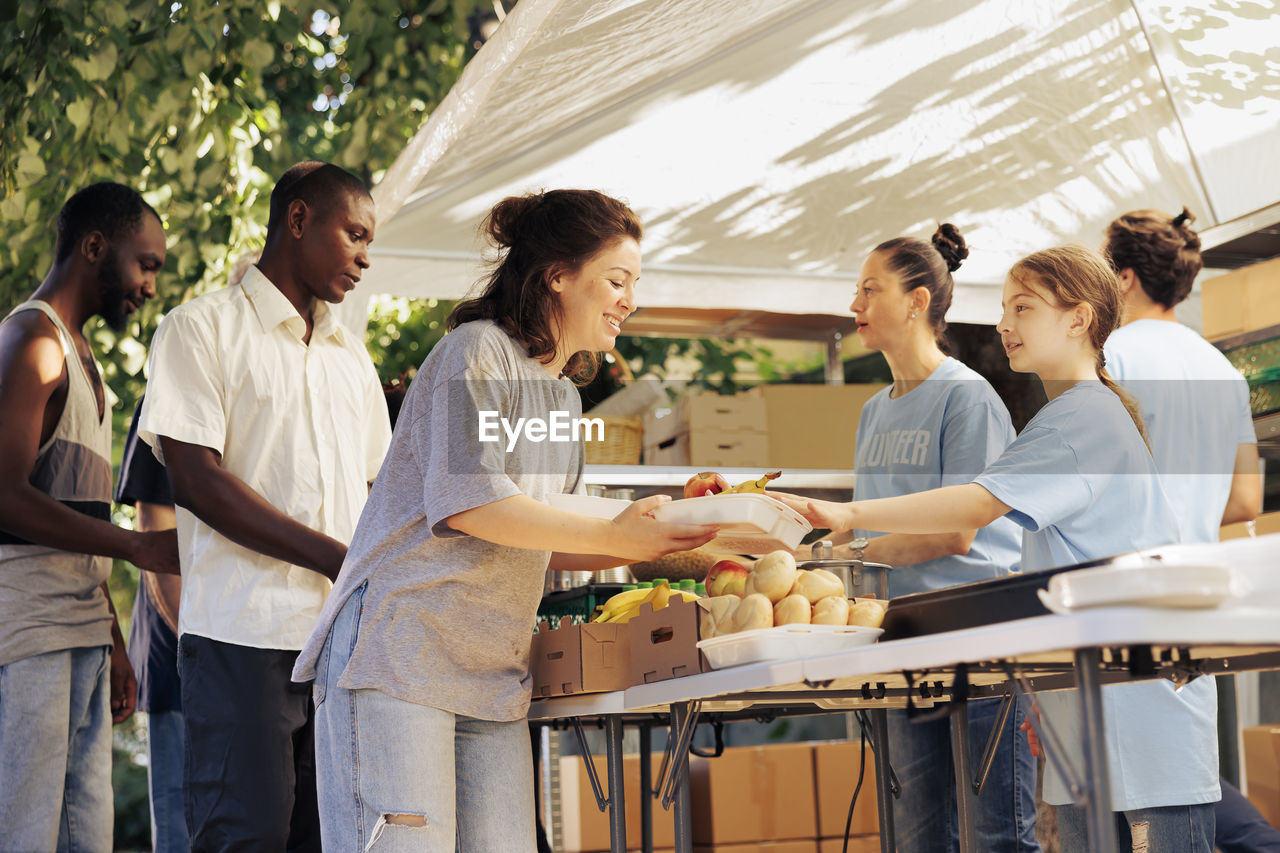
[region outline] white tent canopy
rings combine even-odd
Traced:
[[[947,0],[522,0],[375,189],[380,224],[366,292],[457,299],[481,276],[480,218],[501,197],[547,188],[588,186],[626,199],[646,222],[641,305],[844,314],[865,253],[878,242],[902,233],[928,238],[938,221],[955,221],[972,246],[949,317],[954,322],[995,322],[1004,272],[1020,255],[1061,242],[1099,245],[1107,221],[1127,208],[1192,209],[1201,229],[1227,222],[1280,201],[1280,17],[1274,2]]]

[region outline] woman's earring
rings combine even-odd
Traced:
[[[917,316],[917,312],[912,311],[909,315],[910,319],[915,319]]]

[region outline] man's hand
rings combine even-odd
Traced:
[[[134,672],[117,626],[112,632],[116,639],[111,654],[110,685],[110,704],[113,724],[118,724],[128,719],[135,712],[138,689]]]
[[[159,531],[139,532],[134,534],[135,552],[128,560],[139,568],[162,574],[180,575],[177,534],[175,529]]]

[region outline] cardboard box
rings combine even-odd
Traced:
[[[783,841],[738,844],[694,845],[694,853],[817,853],[818,848],[816,840],[789,840]]]
[[[817,796],[818,834],[820,838],[843,838],[850,802],[857,783],[861,749],[858,741],[838,741],[813,744]],[[849,832],[851,836],[878,835],[879,831],[874,752],[868,745],[862,787],[859,792]]]
[[[697,673],[710,670],[697,647],[698,635],[699,609],[695,603],[673,595],[667,607],[654,612],[650,604],[643,604],[629,623],[631,650],[631,684],[644,684]]]
[[[880,853],[881,846],[879,835],[870,835],[868,836],[853,836],[849,837],[848,853]],[[819,853],[844,853],[844,837],[830,838],[821,839],[818,843]]]
[[[563,842],[561,846],[565,853],[593,853],[610,850],[608,814],[599,810],[581,756],[564,756],[560,759],[561,811]],[[641,824],[640,755],[625,755],[623,770],[626,805],[625,820],[627,849],[641,850]],[[654,800],[652,812],[653,843],[655,850],[674,849],[674,816],[672,811],[663,810],[659,800]],[[604,755],[596,755],[593,760],[602,785],[607,788],[607,764]],[[660,752],[651,755],[651,778],[655,784],[662,757]]]
[[[1255,535],[1260,536],[1280,532],[1280,510],[1259,515],[1255,522]],[[1220,527],[1220,540],[1225,540],[1250,536],[1247,523],[1243,522],[1239,522]]]
[[[1280,324],[1280,258],[1239,268],[1221,276],[1206,280],[1201,285],[1202,321],[1204,337],[1212,340]]]
[[[1248,797],[1272,826],[1280,826],[1280,726],[1263,725],[1243,728],[1244,766]]]
[[[768,385],[760,387],[766,406],[769,440],[767,467],[774,468],[796,468],[853,469],[856,431],[863,404],[886,385],[875,383],[842,385]]]
[[[631,649],[629,624],[592,624],[570,625],[570,616],[564,616],[553,631],[547,622],[540,623],[531,643],[530,662],[533,697],[541,698],[582,693],[615,691],[631,686]]]
[[[695,844],[710,845],[738,844],[770,841],[816,839],[817,831],[814,786],[813,752],[809,743],[727,748],[721,756],[714,758],[690,757],[690,772],[693,838]]]
[[[767,433],[742,431],[730,432],[701,428],[670,437],[657,444],[644,444],[643,464],[677,466],[694,465],[709,468],[742,467],[764,467],[767,463],[769,440]]]
[[[669,405],[658,405],[649,410],[644,419],[644,444],[659,445],[680,434],[698,431],[717,432],[767,432],[765,401],[758,388],[731,395],[704,393],[680,398]]]

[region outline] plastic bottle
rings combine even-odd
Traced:
[[[670,588],[670,583],[668,579],[664,578],[656,578],[652,580],[651,585],[655,587],[663,584],[667,584]]]
[[[694,591],[697,582],[692,579],[683,579],[677,582],[676,589]]]
[[[707,595],[705,583],[699,582],[695,584],[694,590],[697,595],[701,597],[706,597]]]
[[[644,581],[637,584],[637,588],[642,589],[649,589],[653,587],[655,583],[648,581]]]

